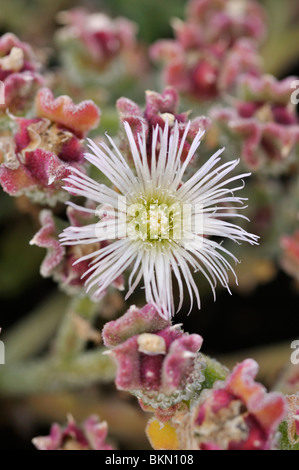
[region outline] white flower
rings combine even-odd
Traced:
[[[64,245],[89,244],[103,240],[110,240],[106,246],[81,258],[78,262],[91,259],[90,268],[86,273],[88,290],[95,289],[98,296],[122,273],[130,267],[128,298],[143,278],[147,303],[152,303],[163,317],[169,318],[174,314],[173,279],[176,279],[180,297],[179,311],[183,302],[184,282],[187,287],[192,308],[194,296],[200,309],[200,295],[192,273],[200,270],[209,282],[215,297],[215,288],[218,281],[229,290],[228,270],[235,272],[227,258],[238,261],[222,244],[222,239],[227,238],[238,243],[242,241],[257,244],[258,237],[227,221],[228,217],[245,217],[235,212],[243,207],[243,199],[233,194],[244,187],[243,178],[250,175],[228,176],[238,164],[237,160],[218,165],[222,148],[185,182],[183,178],[187,168],[199,146],[203,133],[199,131],[183,164],[180,156],[191,124],[186,127],[183,137],[179,137],[179,129],[177,121],[171,132],[167,121],[164,130],[157,126],[153,131],[151,156],[147,154],[145,130],[138,137],[138,146],[135,141],[129,123],[124,124],[135,168],[134,173],[110,137],[111,149],[104,143],[96,144],[90,140],[90,148],[94,154],[86,153],[85,158],[105,175],[116,189],[100,184],[76,169],[70,168],[72,174],[66,180],[69,185],[64,188],[74,195],[83,196],[99,204],[107,214],[96,224],[80,227],[68,227],[60,237]],[[73,207],[91,213],[91,209],[82,208],[70,202]],[[237,187],[230,188],[226,186],[237,181]],[[213,240],[214,236],[222,238],[220,242]]]

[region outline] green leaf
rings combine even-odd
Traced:
[[[204,371],[205,378],[205,382],[203,384],[202,389],[208,388],[208,389],[212,388],[215,382],[218,381],[224,381],[229,373],[228,369],[217,361],[207,356],[203,356],[204,359],[206,363],[206,368]]]
[[[289,440],[288,437],[288,427],[287,422],[283,422],[280,426],[279,430],[281,434],[281,437],[279,449],[282,450],[299,450],[299,443],[295,445],[292,445]]]

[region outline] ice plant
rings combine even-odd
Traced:
[[[249,73],[255,76],[261,72],[261,66],[260,59],[257,53],[256,45],[248,39],[241,38],[232,47],[228,48],[227,44],[223,43],[202,47],[201,42],[196,42],[186,46],[175,40],[161,40],[157,42],[151,47],[150,52],[152,59],[165,64],[163,75],[164,82],[168,85],[173,86],[183,94],[194,100],[205,101],[215,100],[222,97],[223,93],[234,90],[236,80],[239,74],[244,73]]]
[[[244,0],[195,0],[187,3],[186,14],[186,20],[174,19],[172,23],[175,39],[169,40],[158,40],[150,49],[151,58],[155,61],[162,62],[164,66],[163,73],[164,82],[175,87],[181,93],[194,100],[207,101],[222,98],[226,93],[234,90],[236,79],[242,73],[248,73],[257,76],[261,73],[261,62],[257,48],[258,42],[265,36],[265,29],[264,12],[260,5],[255,2]]]
[[[171,133],[176,120],[179,124],[180,142],[189,121],[189,112],[179,112],[179,95],[176,89],[172,87],[166,87],[164,91],[160,94],[154,91],[146,90],[146,101],[145,108],[143,111],[138,104],[127,98],[120,98],[117,102],[117,107],[121,123],[128,122],[130,126],[136,142],[138,144],[138,135],[142,130],[142,126],[145,126],[147,139],[147,150],[150,156],[151,150],[153,129],[157,125],[164,128],[166,120],[168,120]],[[182,162],[186,157],[190,149],[193,140],[200,129],[207,131],[211,126],[211,120],[205,116],[201,116],[192,120],[189,131],[185,141],[181,157]],[[124,156],[129,159],[131,158],[131,153],[127,138],[122,131],[120,145],[120,149]]]
[[[289,77],[281,81],[270,75],[263,75],[259,78],[248,75],[238,77],[238,89],[237,96],[233,101],[233,107],[222,107],[211,112],[212,116],[221,126],[222,132],[229,135],[241,144],[241,153],[244,161],[248,167],[255,169],[287,159],[297,151],[299,142],[299,123],[295,104],[291,103],[292,85],[297,77]]]
[[[299,444],[299,394],[295,395],[291,395],[287,396],[288,409],[287,424],[287,434],[289,442],[292,446]]]
[[[90,147],[93,152],[85,155],[86,159],[110,179],[116,190],[100,184],[77,170],[70,168],[71,174],[67,179],[65,188],[73,195],[83,196],[101,205],[98,212],[101,219],[98,223],[83,227],[69,227],[62,233],[61,242],[66,245],[91,244],[99,241],[117,238],[109,246],[82,257],[78,262],[93,259],[90,269],[86,271],[88,291],[96,285],[98,294],[107,288],[116,277],[132,265],[127,298],[134,291],[143,277],[147,302],[153,304],[163,318],[169,318],[175,313],[172,274],[176,279],[180,295],[179,310],[184,299],[183,286],[185,281],[189,294],[192,308],[194,295],[200,309],[200,295],[193,277],[193,271],[201,271],[208,281],[214,294],[217,280],[229,290],[227,271],[234,269],[224,255],[237,261],[236,257],[221,244],[210,237],[216,236],[238,242],[244,241],[256,245],[258,237],[248,233],[240,227],[227,221],[226,217],[235,217],[245,198],[235,196],[234,192],[244,188],[240,181],[249,174],[226,177],[237,167],[238,159],[218,166],[223,149],[219,151],[204,164],[190,179],[184,181],[185,172],[200,144],[204,132],[199,131],[192,143],[185,161],[181,164],[181,153],[190,128],[188,123],[179,146],[179,127],[176,123],[170,137],[168,121],[163,130],[158,125],[153,132],[150,157],[146,149],[146,137],[144,127],[136,143],[131,129],[127,122],[124,126],[135,166],[135,173],[129,166],[112,139],[108,137],[112,150],[103,142],[98,146],[90,140]],[[228,187],[233,182],[239,182],[236,187]],[[159,151],[157,156],[158,136],[159,140]]]
[[[298,331],[294,292],[283,291],[288,279],[281,279],[253,295],[256,287],[273,279],[281,267],[291,276],[295,289],[299,283],[299,254],[298,197],[299,157],[298,76],[281,79],[299,50],[298,18],[294,1],[288,2],[252,0],[185,0],[185,16],[175,19],[179,1],[162,4],[157,19],[156,0],[146,6],[146,16],[142,15],[142,2],[82,2],[109,6],[114,19],[100,11],[74,7],[56,16],[62,27],[54,31],[51,19],[63,2],[45,0],[42,11],[36,2],[18,1],[19,11],[11,7],[11,0],[1,0],[2,26],[14,25],[21,36],[36,38],[32,48],[11,33],[0,35],[0,186],[0,224],[0,298],[15,297],[18,312],[13,312],[12,325],[0,344],[0,395],[9,401],[1,420],[10,433],[0,444],[13,443],[18,420],[10,401],[18,402],[26,430],[32,421],[60,422],[57,417],[68,411],[88,420],[77,424],[71,416],[32,441],[38,450],[111,450],[106,423],[89,414],[97,411],[113,426],[119,449],[146,449],[144,430],[154,450],[275,450],[299,450],[299,388],[298,339],[251,352],[261,360],[260,376],[273,392],[255,381],[259,366],[251,359],[238,364],[232,371],[203,352],[202,339],[193,323],[191,334],[171,316],[181,308],[197,311],[208,290],[216,296],[217,284],[228,290],[237,281],[239,294],[234,308],[210,308],[206,298],[207,317],[201,312],[209,350],[230,347],[240,359],[239,345],[251,347],[251,342],[268,343],[291,332]],[[51,282],[37,286],[35,274],[40,264],[40,251],[27,246],[31,244],[43,248],[44,258],[40,270],[41,276],[53,279],[61,292],[52,293]],[[124,17],[134,3],[138,4],[139,26]],[[169,17],[174,38],[169,40],[158,35]],[[193,463],[177,451],[172,463]],[[149,64],[149,59],[162,62],[162,75]],[[275,27],[261,51],[268,24]],[[263,297],[274,287],[265,312]],[[114,453],[107,463],[126,462]],[[125,299],[116,289],[123,290],[131,302],[125,308]],[[95,103],[101,106],[104,116],[98,129],[101,114]],[[114,137],[105,139],[103,128]],[[256,173],[247,181],[251,169]]]
[[[161,449],[164,442],[172,448],[183,450],[271,450],[277,448],[278,427],[285,417],[287,410],[287,402],[282,394],[275,392],[267,393],[264,387],[254,380],[258,371],[258,365],[254,360],[248,359],[237,365],[225,381],[219,381],[215,382],[212,389],[206,389],[201,392],[197,401],[191,402],[190,411],[183,409],[179,410],[165,425],[155,418],[149,421],[147,428],[147,434],[154,449]],[[294,431],[296,417],[294,411],[290,412],[292,423],[292,431]]]
[[[114,58],[127,48],[134,48],[136,41],[136,25],[125,18],[119,18],[113,19],[102,13],[90,13],[82,8],[76,8],[72,10],[60,13],[58,18],[65,26],[59,33],[59,39],[66,45],[72,41],[74,42],[81,54],[83,62],[88,63],[88,59],[92,60],[99,69],[105,67]],[[78,46],[77,41],[81,46],[81,50]]]
[[[264,387],[254,380],[258,371],[258,365],[254,360],[248,359],[237,365],[225,381],[215,382],[212,389],[206,389],[201,392],[197,401],[191,403],[190,412],[184,409],[178,411],[165,426],[156,419],[150,420],[147,429],[148,436],[155,449],[159,449],[162,443],[166,440],[174,448],[184,450],[271,450],[277,448],[277,435],[278,427],[285,417],[287,410],[287,402],[282,394],[275,392],[267,393]],[[294,423],[293,413],[292,418]]]
[[[36,91],[44,84],[44,78],[38,72],[40,67],[30,45],[21,41],[13,33],[7,33],[0,38],[0,79],[3,84],[4,100],[0,102],[0,114],[5,112],[7,109],[11,112],[19,114],[24,112],[32,105]]]
[[[58,13],[58,19],[64,26],[57,31],[56,38],[61,50],[62,60],[69,74],[69,79],[77,84],[85,83],[88,87],[91,83],[110,88],[112,84],[117,84],[119,79],[125,78],[130,79],[138,77],[143,74],[146,67],[146,59],[137,41],[137,25],[125,17],[112,18],[101,12],[90,13],[83,8],[75,8],[71,10]]]
[[[128,391],[138,397],[142,406],[150,406],[154,409],[158,409],[162,415],[165,409],[171,416],[175,411],[175,405],[188,400],[197,395],[205,379],[203,372],[205,365],[202,355],[198,353],[203,341],[200,335],[184,333],[179,325],[171,325],[167,320],[163,320],[155,308],[150,304],[141,309],[132,306],[127,313],[117,320],[106,324],[103,331],[103,338],[105,345],[112,349],[112,354],[118,365],[116,380],[116,385],[119,389]]]
[[[265,388],[254,380],[258,371],[258,364],[254,361],[249,359],[236,366],[232,373],[224,383],[215,384],[213,390],[204,392],[200,398],[198,405],[192,410],[191,426],[193,430],[194,447],[203,450],[210,450],[214,448],[225,450],[270,450],[275,444],[275,434],[279,425],[285,416],[286,412],[286,401],[280,393],[274,392],[267,394]]]
[[[65,201],[65,192],[61,189],[62,179],[68,175],[70,165],[83,169],[84,160],[83,155],[85,150],[82,139],[86,136],[89,131],[98,125],[100,118],[100,111],[92,101],[84,101],[76,106],[69,96],[61,96],[55,99],[51,90],[44,88],[38,92],[35,102],[36,117],[30,119],[20,118],[15,119],[18,129],[12,140],[0,142],[0,152],[3,156],[0,160],[0,183],[5,192],[13,196],[25,195],[35,202],[53,206],[59,201]]]
[[[217,40],[225,41],[231,43],[240,37],[249,37],[261,42],[265,38],[266,32],[266,17],[265,12],[262,7],[258,2],[251,0],[191,0],[187,5],[187,9],[186,14],[188,21],[197,25],[205,42],[214,42]]]
[[[78,426],[72,416],[69,416],[67,425],[64,429],[58,424],[53,424],[49,436],[39,437],[34,438],[32,442],[38,450],[114,450],[111,446],[106,443],[107,433],[107,429],[108,427],[106,422],[100,422],[98,416],[91,416],[84,422],[82,426]]]

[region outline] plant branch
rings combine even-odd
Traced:
[[[40,352],[46,345],[49,340],[54,334],[58,324],[64,314],[70,299],[62,293],[58,293],[49,298],[44,302],[32,313],[20,322],[3,338],[5,345],[6,362],[10,364],[17,361],[26,359],[36,353]]]
[[[0,369],[0,393],[3,395],[24,395],[33,394],[71,389],[87,386],[94,383],[105,383],[113,381],[115,374],[115,365],[113,360],[107,355],[103,355],[103,348],[94,351],[83,353],[79,356],[65,363],[60,361],[54,357],[32,361],[22,364],[14,364],[9,367],[7,365]]]
[[[58,331],[54,346],[54,354],[63,361],[71,358],[79,354],[83,349],[86,343],[86,340],[79,336],[77,328],[74,319],[75,315],[79,316],[91,324],[101,305],[93,302],[87,297],[77,297],[72,300],[65,316],[63,317],[62,322]]]

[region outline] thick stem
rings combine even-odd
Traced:
[[[87,340],[80,337],[73,316],[78,315],[84,320],[91,323],[99,309],[99,304],[95,304],[86,297],[77,298],[70,301],[66,296],[60,294],[50,299],[28,318],[22,322],[5,338],[6,356],[6,364],[0,368],[0,393],[12,395],[22,395],[50,391],[63,390],[88,385],[92,383],[113,381],[115,374],[115,364],[109,356],[102,354],[104,350],[100,349],[84,353],[82,353]],[[26,361],[29,357],[38,352],[45,346],[54,333],[62,317],[62,321],[50,356],[37,360]]]
[[[79,297],[72,300],[68,309],[68,310],[63,319],[54,344],[54,354],[62,361],[66,360],[67,361],[79,354],[83,349],[86,343],[86,341],[78,335],[78,331],[74,319],[75,315],[79,316],[83,319],[91,323],[99,310],[101,304],[96,304],[87,297]]]
[[[64,314],[68,304],[69,298],[63,294],[59,293],[49,298],[37,308],[34,312],[19,323],[3,338],[1,337],[5,344],[5,349],[6,363],[9,364],[21,360],[25,360],[34,354],[39,352],[45,347],[49,340],[54,334],[58,324]]]
[[[115,365],[113,360],[107,355],[103,354],[104,349],[96,349],[98,350],[85,353],[65,363],[62,362],[55,357],[32,361],[22,364],[14,364],[10,366],[2,366],[0,370],[0,393],[3,395],[24,395],[72,389],[80,387],[85,387],[93,383],[105,383],[113,381],[115,374]]]

